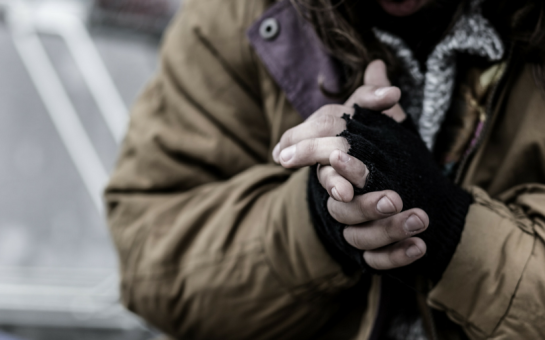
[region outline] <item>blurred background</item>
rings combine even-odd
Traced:
[[[162,32],[180,5],[180,0],[0,0],[0,340],[69,339],[152,339],[158,335],[119,304],[117,259],[106,227],[101,199],[101,193],[113,166],[128,119],[128,109],[157,66],[157,52]]]

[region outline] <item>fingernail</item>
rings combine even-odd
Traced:
[[[406,251],[406,256],[410,258],[413,258],[418,257],[422,255],[422,251],[415,245],[411,245]]]
[[[386,196],[382,198],[381,198],[377,204],[377,209],[380,213],[385,214],[391,214],[397,211],[393,203]]]
[[[424,229],[424,223],[415,215],[411,215],[406,221],[404,227],[406,231],[413,233],[418,231]]]
[[[375,95],[378,97],[381,97],[385,95],[385,93],[392,87],[382,87],[384,88],[380,88],[375,91]]]
[[[272,152],[272,156],[275,162],[278,162],[278,154],[280,151],[280,143],[277,143]]]
[[[338,201],[342,201],[342,200],[336,188],[335,187],[331,190],[333,198]]]
[[[295,153],[296,146],[294,145],[291,146],[285,149],[280,153],[280,157],[282,161],[287,162],[292,159]]]
[[[351,159],[350,158],[345,152],[341,151],[339,151],[340,155],[339,156],[340,161],[343,162],[347,162]]]

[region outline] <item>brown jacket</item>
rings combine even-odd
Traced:
[[[123,301],[127,307],[172,337],[187,339],[239,339],[370,338],[379,305],[380,277],[346,276],[321,245],[311,224],[306,200],[307,168],[292,172],[272,163],[271,152],[283,132],[303,120],[285,94],[249,43],[245,32],[270,4],[267,0],[187,0],[164,40],[160,70],[134,106],[130,126],[118,163],[106,192],[111,231],[120,256]],[[531,76],[530,67],[511,61],[491,103],[484,137],[473,157],[467,159],[460,181],[476,198],[471,206],[459,246],[441,281],[423,296],[428,306],[443,313],[472,339],[545,339],[545,98]],[[447,338],[449,326],[435,326],[437,337]]]

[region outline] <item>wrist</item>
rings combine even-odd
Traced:
[[[315,230],[326,250],[335,261],[340,264],[346,274],[350,275],[364,268],[368,268],[363,259],[362,251],[351,246],[344,238],[343,231],[345,226],[337,221],[330,215],[327,207],[327,203],[329,196],[326,189],[320,185],[317,175],[316,166],[310,167],[307,191],[308,204],[312,222]]]
[[[441,198],[441,204],[436,211],[430,212],[430,226],[429,231],[424,232],[421,236],[427,246],[427,253],[421,260],[420,268],[419,272],[425,276],[429,277],[432,281],[437,282],[445,271],[453,256],[460,241],[465,224],[467,214],[470,206],[473,202],[473,197],[467,192],[451,183],[450,188]]]

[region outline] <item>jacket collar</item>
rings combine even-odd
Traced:
[[[319,79],[323,79],[325,88],[333,92],[340,88],[340,68],[331,56],[327,54],[311,25],[302,18],[289,0],[284,0],[274,4],[248,29],[247,35],[252,46],[273,78],[285,93],[287,98],[300,115],[305,119],[323,105],[341,102],[324,96],[319,87]],[[270,34],[266,33],[267,25]]]

